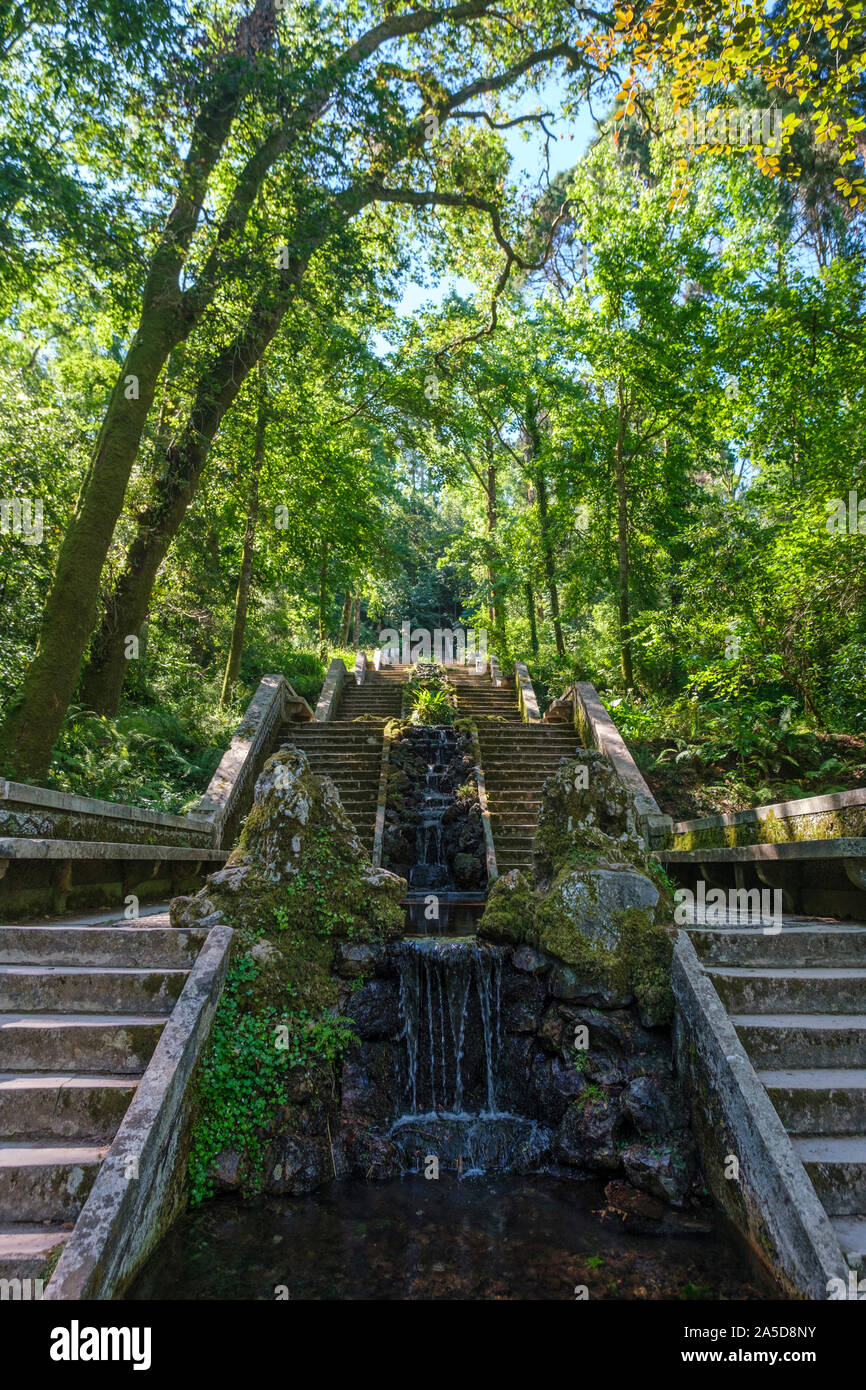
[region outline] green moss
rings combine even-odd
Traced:
[[[513,871],[493,881],[490,889],[485,909],[478,926],[479,934],[488,938],[507,941],[517,944],[524,942],[536,945],[535,919],[536,895],[526,876],[519,871]]]
[[[263,876],[245,884],[242,894],[211,894],[239,935],[207,1048],[199,1066],[196,1091],[196,1118],[190,1156],[191,1201],[200,1202],[213,1192],[213,1166],[222,1150],[233,1150],[240,1157],[243,1190],[250,1193],[260,1189],[269,1137],[279,1130],[298,1126],[291,1102],[298,1092],[328,1104],[337,1092],[336,1064],[355,1039],[350,1024],[336,1013],[338,986],[331,972],[336,944],[342,940],[375,941],[403,930],[403,912],[394,899],[373,888],[365,879],[370,866],[357,860],[322,826],[311,829],[296,875],[271,884]],[[245,825],[244,840],[255,834],[257,806]]]

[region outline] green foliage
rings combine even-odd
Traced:
[[[331,1075],[330,1068],[356,1039],[348,1020],[328,1015],[317,1017],[296,1001],[296,992],[287,984],[282,1001],[249,1007],[262,968],[242,949],[230,966],[207,1048],[198,1073],[197,1118],[190,1155],[190,1201],[196,1206],[213,1193],[212,1166],[222,1149],[233,1149],[243,1158],[245,1191],[252,1194],[260,1188],[268,1131],[280,1108],[290,1103],[293,1082],[302,1073],[305,1077]]]
[[[412,675],[406,683],[406,699],[409,710],[409,723],[417,725],[452,725],[456,717],[456,694],[453,686],[448,680],[445,669],[432,663],[421,663],[416,665]]]

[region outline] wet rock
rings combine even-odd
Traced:
[[[378,1040],[362,1043],[343,1059],[339,1126],[358,1130],[380,1124],[390,1118],[403,1099],[405,1078],[400,1072],[399,1049],[384,1041]]]
[[[516,947],[512,954],[511,959],[514,969],[539,976],[550,970],[551,962],[549,958],[528,944],[523,944]],[[550,985],[550,993],[557,993]]]
[[[478,858],[474,855],[461,852],[455,855],[453,861],[453,873],[455,883],[459,889],[464,891],[479,887],[484,879],[484,870]]]
[[[554,1139],[554,1149],[559,1160],[570,1165],[584,1168],[617,1169],[622,1164],[616,1141],[621,1124],[620,1112],[616,1103],[605,1095],[581,1098],[569,1106]]]
[[[363,986],[350,1000],[345,1011],[346,1017],[352,1020],[355,1031],[362,1040],[391,1037],[397,1034],[400,1026],[399,1011],[399,991],[396,982],[374,979]]]
[[[532,1034],[510,1034],[506,1032],[503,1036],[500,1054],[499,1079],[497,1097],[500,1108],[514,1112],[530,1115],[536,1113],[537,1102],[532,1083],[532,1063],[537,1051]]]
[[[691,1152],[672,1145],[650,1145],[642,1143],[634,1143],[623,1149],[622,1160],[628,1180],[639,1189],[675,1205],[680,1205],[686,1198],[694,1176],[694,1162]]]
[[[538,1052],[533,1060],[531,1078],[532,1091],[535,1101],[535,1113],[548,1124],[555,1125],[562,1120],[571,1104],[586,1088],[587,1082],[571,1061],[556,1055],[550,1056]]]
[[[687,1125],[684,1108],[673,1085],[653,1076],[643,1075],[631,1081],[621,1097],[622,1106],[641,1135],[664,1135]]]
[[[281,1139],[271,1147],[265,1172],[264,1190],[270,1194],[279,1195],[302,1195],[313,1191],[334,1176],[335,1161],[327,1140],[293,1134]]]
[[[386,1136],[368,1128],[348,1128],[340,1133],[340,1141],[342,1153],[342,1164],[348,1173],[365,1181],[391,1179],[400,1172],[400,1156],[396,1147]]]
[[[592,976],[582,975],[569,966],[558,964],[552,970],[548,986],[551,994],[558,999],[577,1001],[608,1009],[623,1008],[632,1002],[633,996],[630,991],[621,989],[614,981],[604,979],[601,975]]]
[[[536,1032],[541,1023],[546,997],[543,982],[534,976],[521,974],[507,968],[503,973],[501,988],[502,1028],[508,1032]]]
[[[345,979],[352,979],[371,975],[376,968],[378,953],[374,946],[366,943],[341,942],[336,946],[333,969],[335,974]]]

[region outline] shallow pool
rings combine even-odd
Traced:
[[[343,1180],[301,1199],[218,1200],[178,1220],[126,1295],[128,1299],[263,1300],[572,1300],[584,1290],[590,1299],[757,1299],[778,1297],[778,1291],[753,1264],[727,1221],[711,1214],[709,1234],[638,1234],[606,1203],[603,1183],[547,1176],[463,1179],[443,1175],[436,1181],[414,1176],[380,1184]]]

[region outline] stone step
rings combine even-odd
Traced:
[[[688,932],[697,953],[705,966],[724,965],[786,967],[827,965],[837,967],[866,965],[866,929],[858,926],[792,925],[783,924],[782,932],[766,934],[760,926],[726,927],[687,927]]]
[[[829,1219],[835,1232],[841,1249],[851,1267],[857,1271],[860,1276],[866,1275],[866,1214],[858,1216],[834,1216]]]
[[[533,748],[562,747],[574,752],[582,747],[575,736],[540,726],[523,724],[522,720],[519,727],[508,725],[500,730],[490,727],[484,728],[484,738],[488,741],[501,743],[505,745],[517,745]]]
[[[189,969],[207,935],[207,928],[140,927],[123,921],[112,927],[59,925],[0,926],[0,964],[19,964],[134,967],[160,966],[167,968]]]
[[[111,1141],[135,1093],[137,1078],[130,1076],[105,1076],[97,1074],[80,1074],[0,1073],[0,1135],[13,1139],[40,1138],[77,1139],[93,1143]]]
[[[799,1069],[759,1070],[757,1075],[767,1090],[776,1110],[789,1133],[800,1135],[828,1133],[853,1134],[866,1132],[866,1068],[803,1068]]]
[[[0,1015],[0,1071],[8,1073],[57,1071],[136,1075],[143,1072],[155,1048],[167,1018],[158,1016],[62,1013],[9,1013]]]
[[[347,775],[340,769],[335,769],[331,772],[321,773],[330,777],[342,794],[344,790],[348,793],[367,795],[376,795],[379,783],[379,774]]]
[[[81,966],[1,965],[0,970],[0,1013],[16,1012],[25,1009],[29,1012],[56,1011],[81,1014],[91,1013],[108,1014],[115,1012],[164,1015],[171,1012],[183,988],[189,972],[185,970],[148,971],[127,967],[120,968]]]
[[[519,771],[525,773],[528,769],[537,770],[545,769],[548,774],[558,771],[563,760],[568,761],[570,756],[566,753],[546,748],[534,748],[519,747],[513,750],[504,749],[500,745],[486,752],[482,748],[482,756],[485,766],[498,767],[505,769],[517,767]]]
[[[866,1014],[845,1015],[777,1013],[773,1014],[731,1014],[731,1020],[754,1066],[765,1069],[808,1067],[860,1068],[866,1064]]]
[[[42,1223],[21,1223],[0,1225],[0,1279],[42,1279],[46,1262],[53,1251],[66,1242],[71,1234],[71,1229],[62,1229]]]
[[[64,1144],[54,1141],[25,1143],[0,1142],[0,1222],[74,1221],[85,1202],[109,1145]]]
[[[352,748],[358,746],[373,749],[380,749],[382,745],[382,736],[381,731],[372,732],[367,728],[350,723],[344,724],[325,724],[301,737],[285,737],[284,742],[294,744],[304,749],[324,747]]]
[[[791,1143],[802,1162],[825,1209],[830,1216],[854,1215],[866,1215],[866,1134],[855,1135],[794,1136]]]
[[[362,746],[343,748],[336,746],[332,741],[322,746],[303,750],[312,766],[320,765],[324,762],[347,766],[373,767],[381,763],[381,749]]]
[[[822,967],[799,967],[785,968],[716,966],[707,968],[707,972],[727,1010],[738,1013],[866,1013],[866,969]]]
[[[381,754],[374,754],[342,752],[332,749],[307,754],[312,772],[320,774],[332,769],[350,774],[354,772],[363,775],[372,775],[381,765]]]

